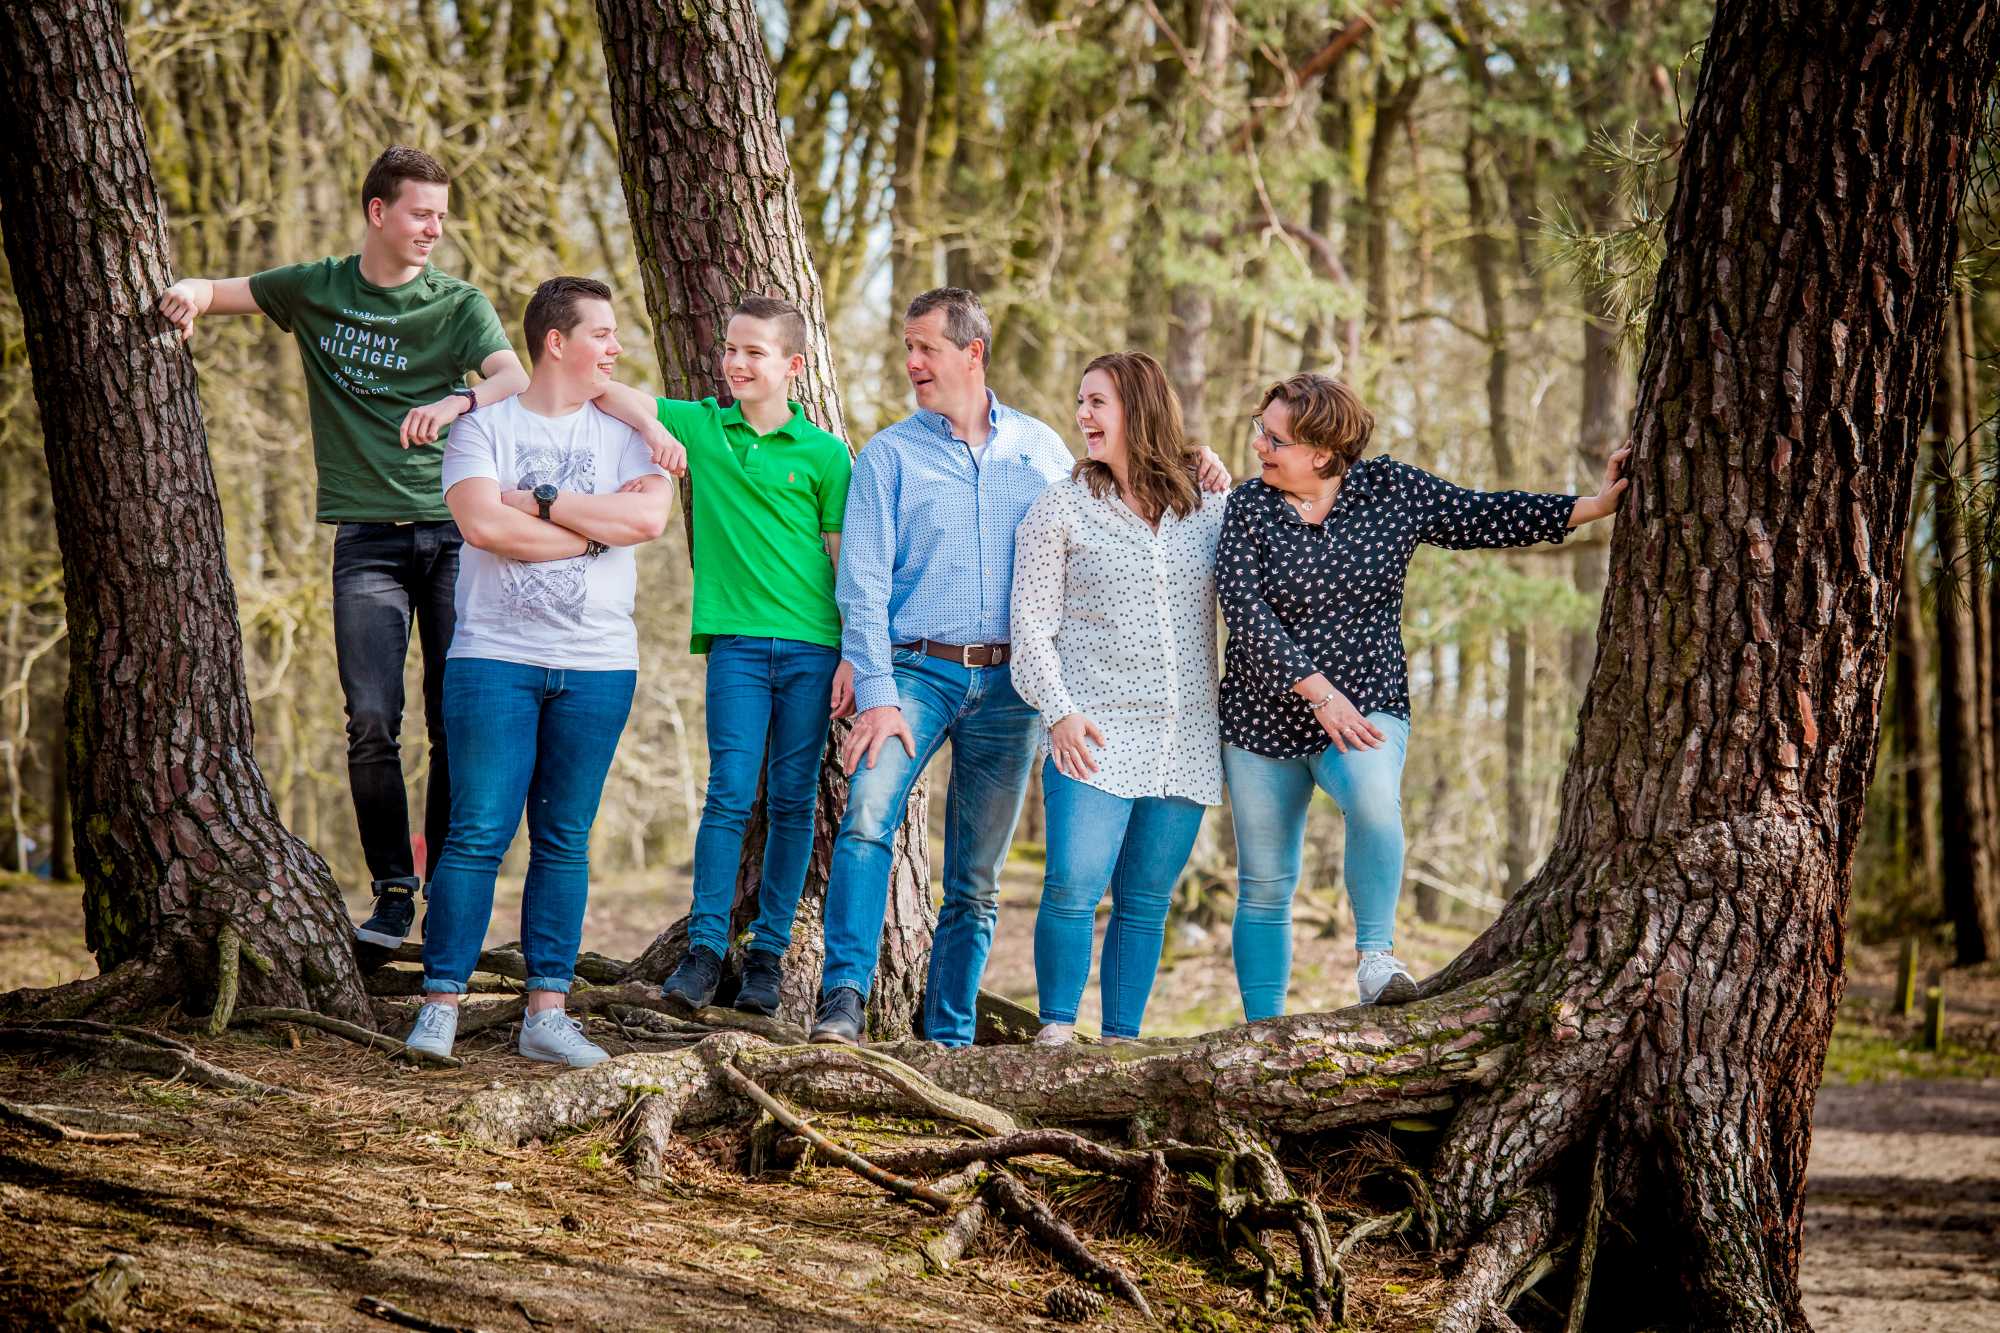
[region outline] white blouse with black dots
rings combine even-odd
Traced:
[[[1565,494],[1472,491],[1381,454],[1353,464],[1322,522],[1308,525],[1279,491],[1255,478],[1232,491],[1217,559],[1218,592],[1229,633],[1219,699],[1224,741],[1267,758],[1294,758],[1318,753],[1330,744],[1327,735],[1293,685],[1319,671],[1364,715],[1380,710],[1408,721],[1411,711],[1400,616],[1409,561],[1420,542],[1455,549],[1522,546],[1564,540],[1576,497]]]
[[[1217,704],[1215,557],[1228,495],[1203,493],[1201,508],[1184,519],[1167,512],[1153,529],[1116,498],[1100,499],[1074,479],[1054,483],[1032,504],[1018,529],[1011,601],[1013,686],[1043,716],[1042,754],[1047,754],[1049,726],[1078,711],[1100,727],[1108,743],[1101,749],[1086,741],[1099,768],[1086,782],[1112,795],[1128,798],[1177,796],[1207,804],[1219,804],[1222,790]]]

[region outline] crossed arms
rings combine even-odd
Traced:
[[[476,548],[522,562],[540,562],[584,555],[590,540],[609,546],[631,546],[655,539],[663,533],[671,508],[673,485],[668,478],[650,475],[636,478],[608,495],[561,492],[551,506],[549,521],[543,521],[530,492],[517,490],[502,492],[497,481],[482,477],[469,477],[452,486],[444,498],[465,540]]]

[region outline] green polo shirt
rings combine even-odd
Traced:
[[[686,447],[692,495],[692,550],[694,581],[691,651],[705,654],[714,635],[787,639],[838,648],[842,626],[834,598],[834,573],[821,534],[841,531],[852,459],[843,441],[811,423],[795,401],[788,421],[769,434],[760,435],[744,419],[740,405],[720,406],[714,397],[697,401],[659,399],[658,420]]]

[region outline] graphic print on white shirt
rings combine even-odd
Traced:
[[[457,620],[448,656],[493,659],[552,669],[625,670],[638,667],[637,635],[632,616],[636,593],[636,556],[631,546],[614,546],[597,555],[536,562],[517,561],[467,544],[461,551],[456,596]],[[441,475],[444,492],[470,478],[491,478],[502,490],[529,489],[544,482],[570,494],[606,494],[641,476],[666,475],[652,462],[638,433],[590,404],[557,418],[538,415],[511,398],[459,418],[446,445]]]
[[[583,554],[570,559],[530,563],[507,561],[501,567],[502,592],[508,614],[559,628],[580,629],[587,597],[589,563],[598,557]],[[596,494],[596,449],[589,447],[565,448],[553,441],[524,441],[513,453],[518,473],[516,489],[531,490],[544,483],[572,493]]]

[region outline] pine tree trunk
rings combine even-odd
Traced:
[[[1972,425],[1976,417],[1969,398],[1968,359],[1961,351],[1964,328],[1961,295],[1952,304],[1931,424],[1932,468],[1936,481],[1934,513],[1939,572],[1936,602],[1939,698],[1939,781],[1941,804],[1941,879],[1944,913],[1954,928],[1957,962],[1978,964],[2000,953],[2000,845],[1985,778],[1986,710],[1979,689],[1978,581],[1962,487],[1969,480]]]
[[[746,291],[781,295],[805,311],[809,331],[808,366],[795,391],[811,417],[829,431],[846,436],[816,270],[806,246],[791,169],[776,116],[773,83],[756,8],[747,0],[598,0],[624,182],[667,394],[688,397],[726,394],[717,365],[729,310]],[[871,1000],[871,1028],[879,1039],[907,1034],[913,1026],[924,981],[935,912],[929,886],[926,789],[921,783],[912,794],[898,842],[879,967]],[[846,801],[847,781],[836,760],[846,723],[837,723],[821,772],[813,854],[786,964],[785,1017],[802,1022],[812,1014],[823,958],[821,924],[832,843]],[[746,833],[731,928],[738,934],[754,917],[766,827],[760,802]],[[675,923],[633,964],[636,977],[657,982],[677,963],[685,948],[685,921]]]
[[[1545,1025],[1457,1116],[1436,1165],[1438,1201],[1461,1230],[1488,1226],[1551,1164],[1605,1132],[1613,1210],[1661,1265],[1683,1275],[1692,1321],[1701,1327],[1802,1328],[1797,1267],[1810,1114],[1838,998],[1851,862],[1874,756],[1883,671],[1898,596],[1915,451],[1934,378],[1959,207],[2000,12],[1961,2],[1896,15],[1859,5],[1724,2],[1718,11],[1686,140],[1639,385],[1632,491],[1617,522],[1598,658],[1564,787],[1561,824],[1546,866],[1439,984],[1520,967],[1533,977],[1524,1011]]]
[[[18,992],[3,1007],[27,1013],[208,1004],[215,986],[218,935],[228,925],[272,967],[241,969],[245,999],[371,1021],[351,949],[350,924],[324,861],[282,826],[256,763],[236,605],[192,360],[154,310],[170,276],[166,228],[130,80],[118,7],[109,0],[32,0],[0,9],[0,80],[10,92],[0,116],[0,214],[32,363],[63,560],[71,656],[67,708],[69,780],[89,942],[104,975],[57,992]]]
[[[1902,814],[1901,856],[1916,900],[1933,902],[1938,880],[1932,763],[1927,742],[1928,728],[1924,692],[1929,673],[1929,647],[1923,611],[1921,560],[1913,559],[1916,543],[1911,539],[1906,550],[1902,595],[1896,617],[1893,678],[1893,712]]]

